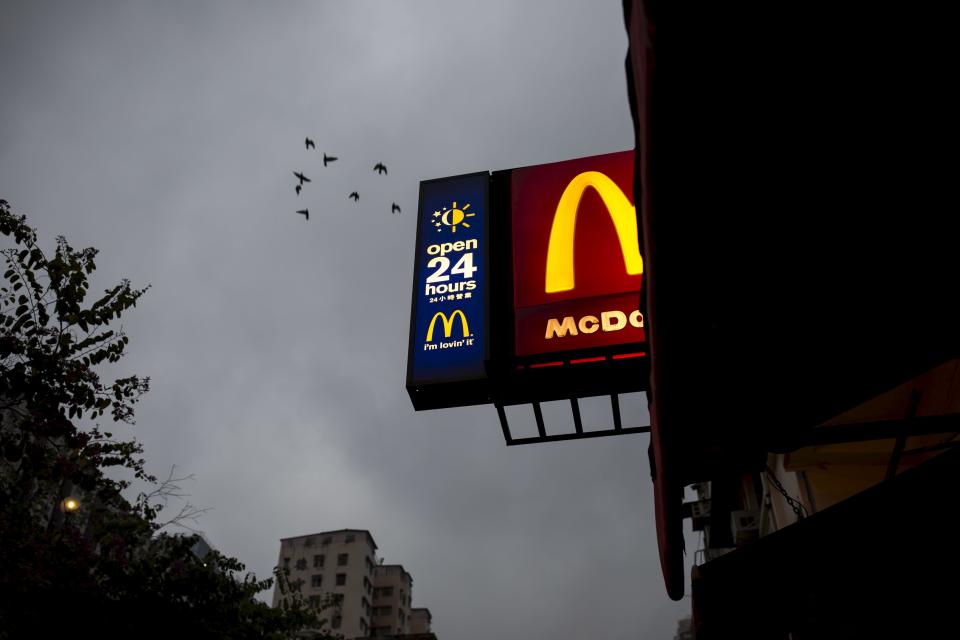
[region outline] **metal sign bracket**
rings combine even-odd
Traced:
[[[544,422],[540,402],[531,402],[537,427],[538,435],[533,437],[514,438],[511,433],[504,405],[498,401],[495,405],[505,440],[507,446],[551,442],[638,433],[646,433],[650,431],[650,426],[628,427],[623,427],[618,394],[614,393],[610,395],[614,426],[607,429],[584,431],[578,398],[574,397],[569,399],[575,429],[574,433],[548,434]]]

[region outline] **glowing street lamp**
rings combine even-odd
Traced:
[[[64,499],[61,503],[61,507],[64,512],[74,512],[78,510],[80,506],[80,501],[76,498],[71,496]]]

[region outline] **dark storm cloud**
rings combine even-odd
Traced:
[[[630,148],[632,137],[623,70],[626,41],[619,2],[381,3],[5,2],[0,9],[0,194],[29,215],[45,239],[62,232],[77,246],[98,246],[103,285],[123,276],[154,287],[125,323],[133,349],[121,369],[153,376],[153,391],[140,407],[135,433],[144,443],[154,473],[176,464],[197,478],[186,486],[196,504],[214,507],[199,523],[214,544],[265,576],[276,561],[279,538],[328,528],[369,527],[388,561],[404,563],[416,580],[414,604],[432,608],[437,633],[443,638],[669,637],[686,608],[666,600],[657,560],[645,436],[506,449],[492,407],[415,414],[403,389],[418,180],[557,160]],[[293,191],[292,170],[303,170],[314,180],[298,198]],[[325,169],[320,160],[324,151],[341,158]],[[386,177],[371,171],[378,160],[390,167]],[[317,152],[302,148],[306,134],[316,141]],[[310,223],[292,212],[309,205]],[[405,213],[390,215],[394,200]]]

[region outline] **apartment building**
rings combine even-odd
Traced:
[[[427,634],[431,633],[432,616],[428,608],[411,608],[409,618],[409,634],[413,635],[422,634]]]
[[[373,615],[371,636],[389,636],[404,635],[409,633],[409,617],[412,594],[412,578],[402,565],[379,565],[374,568]]]
[[[308,602],[318,608],[331,593],[339,604],[325,612],[331,631],[341,634],[348,640],[370,637],[392,637],[430,633],[431,615],[427,608],[412,609],[412,575],[400,564],[385,565],[377,556],[377,546],[369,531],[358,529],[341,529],[281,539],[278,566],[287,571],[290,581],[300,581],[301,592]],[[280,602],[280,591],[275,587],[272,606],[277,607]]]
[[[289,579],[302,582],[301,592],[311,605],[320,606],[326,594],[334,594],[340,606],[327,612],[331,629],[349,639],[368,636],[371,629],[373,582],[377,546],[369,530],[343,529],[282,539],[278,563],[281,568],[288,571]],[[279,590],[275,588],[272,606],[278,606],[280,598]]]

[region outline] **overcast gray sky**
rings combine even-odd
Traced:
[[[153,288],[124,322],[132,347],[119,372],[150,375],[152,387],[130,432],[146,446],[149,471],[162,475],[174,464],[197,478],[185,485],[194,503],[212,508],[198,523],[212,544],[266,578],[278,558],[279,538],[344,527],[370,529],[388,563],[403,563],[415,578],[414,605],[430,607],[440,640],[548,638],[670,638],[690,605],[667,600],[658,564],[646,435],[506,448],[492,406],[414,413],[404,388],[418,182],[424,179],[547,162],[628,149],[633,142],[623,67],[627,44],[620,1],[384,2],[5,1],[0,6],[0,195],[27,216],[49,246],[62,233],[75,245],[100,248],[98,285],[126,277]],[[293,193],[293,169],[315,178],[299,198]],[[597,402],[588,404],[584,419],[609,425]],[[647,424],[642,403],[635,402],[629,424]],[[325,150],[341,159],[324,170],[320,157]],[[371,172],[378,160],[389,167],[388,177]],[[316,153],[303,149],[307,134],[318,144]],[[354,189],[362,196],[357,205],[345,198]],[[310,222],[293,212],[308,205]],[[394,200],[405,213],[390,215]]]

